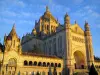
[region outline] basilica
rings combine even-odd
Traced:
[[[85,22],[84,25],[84,29],[81,28],[76,22],[73,24],[70,23],[70,18],[68,14],[66,13],[64,17],[64,24],[60,24],[58,20],[52,15],[48,7],[49,6],[46,6],[46,10],[42,16],[41,15],[38,21],[35,21],[35,26],[31,32],[25,35],[20,39],[16,33],[15,24],[14,25],[12,28],[12,29],[9,34],[4,36],[4,44],[2,45],[0,45],[0,75],[72,75],[77,72],[88,72],[88,69],[93,63],[95,67],[100,73],[100,60],[95,59],[94,54],[94,52],[92,42],[92,36],[90,30],[90,28],[88,22]]]

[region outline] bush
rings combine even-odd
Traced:
[[[98,75],[98,74],[94,66],[94,64],[92,64],[90,68],[89,75]]]

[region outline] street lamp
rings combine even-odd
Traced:
[[[8,64],[6,64],[6,74],[8,69]]]

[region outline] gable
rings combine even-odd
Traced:
[[[78,24],[75,24],[71,26],[72,33],[73,32],[79,34],[84,35],[84,30],[81,28],[80,28]]]
[[[12,50],[7,52],[6,52],[4,56],[5,58],[5,60],[9,60],[10,58],[14,58],[18,59],[19,57],[18,53],[16,51]]]

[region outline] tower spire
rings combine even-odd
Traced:
[[[8,36],[13,36],[13,35],[17,36],[17,34],[15,28],[15,23],[14,23],[11,31]]]
[[[50,10],[49,9],[47,5],[46,8],[46,12]]]
[[[64,24],[66,28],[70,28],[70,18],[66,12],[64,19]]]
[[[85,31],[90,31],[89,25],[87,21],[85,21]]]
[[[92,37],[90,32],[90,28],[88,23],[89,22],[85,21],[85,33],[86,45],[87,55],[87,59],[88,63],[87,61],[88,66],[89,66],[93,65],[91,64],[94,63],[94,59],[93,50],[92,41]]]
[[[75,19],[75,24],[77,24],[76,20]]]

